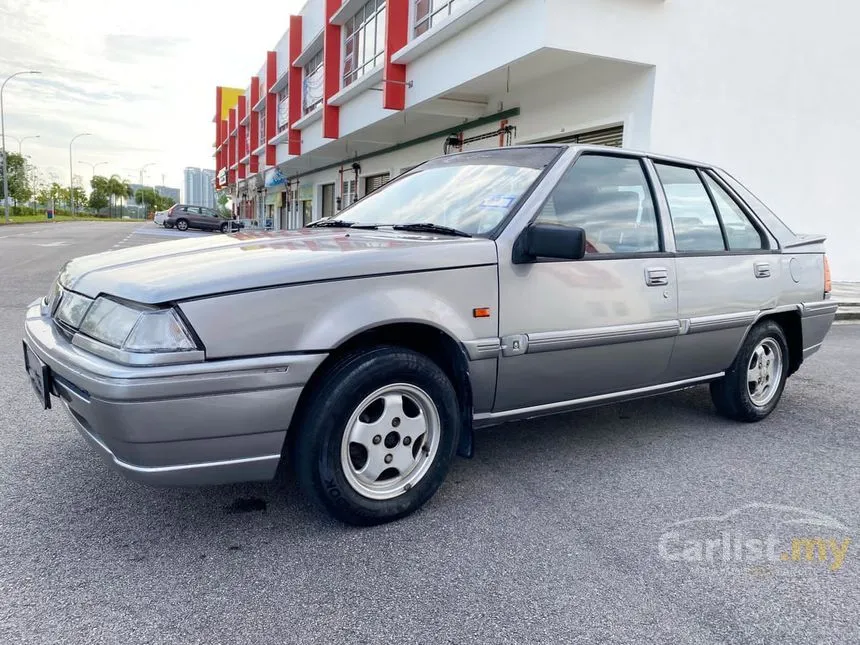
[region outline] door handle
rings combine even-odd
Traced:
[[[668,270],[661,267],[657,267],[655,268],[647,268],[645,271],[645,281],[647,286],[667,286],[669,281],[668,274]]]
[[[767,278],[771,276],[770,266],[768,262],[758,262],[754,264],[754,272],[756,278]]]

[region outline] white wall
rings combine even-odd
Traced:
[[[481,20],[407,65],[407,80],[412,80],[414,85],[406,91],[406,108],[420,103],[529,54],[540,48],[546,39],[547,15],[543,1],[527,0],[514,0],[505,4]]]
[[[547,0],[551,16],[548,44],[584,53],[633,60],[656,65],[650,149],[661,152],[723,164],[798,232],[826,233],[834,280],[860,280],[858,205],[854,193],[858,164],[852,152],[860,146],[860,87],[856,81],[860,50],[857,25],[860,20],[860,5],[839,0],[820,0],[814,3],[787,3],[783,0],[577,0]]]
[[[512,88],[512,92],[490,98],[489,104],[494,105],[503,100],[505,108],[517,106],[521,108],[521,115],[509,121],[518,128],[516,143],[530,143],[622,123],[625,129],[624,145],[628,147],[647,148],[649,143],[654,69],[594,58],[588,62],[568,68],[552,75]]]
[[[325,7],[324,0],[308,0],[299,13],[302,17],[302,49],[304,50],[307,46],[317,35],[323,27],[325,23],[324,17]]]

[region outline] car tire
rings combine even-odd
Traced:
[[[178,231],[184,231],[188,230],[189,226],[187,220],[183,219],[178,219],[175,225]]]
[[[220,226],[220,232],[223,233],[227,233],[228,231],[228,224],[226,223],[222,223]]]
[[[163,226],[167,229],[171,229],[175,226],[173,224],[168,222],[164,222]]]
[[[353,352],[338,360],[313,387],[313,392],[293,426],[290,449],[294,471],[301,490],[321,508],[339,520],[349,524],[366,526],[380,524],[401,518],[415,511],[431,498],[445,478],[455,453],[461,424],[457,396],[450,380],[438,365],[424,355],[402,347],[382,346]]]
[[[734,420],[746,422],[757,422],[767,417],[776,407],[782,395],[787,379],[789,363],[789,351],[784,331],[775,321],[766,320],[754,326],[745,339],[731,367],[721,379],[710,384],[710,391],[713,402],[720,414]]]

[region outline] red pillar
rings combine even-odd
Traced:
[[[236,126],[236,121],[237,111],[235,107],[230,109],[228,120],[228,131],[229,135],[228,140],[228,184],[236,184],[236,171],[231,167],[236,163],[237,145],[237,139],[234,133]]]
[[[240,96],[238,100],[238,119],[239,123],[237,136],[238,142],[238,162],[239,160],[238,175],[238,179],[244,179],[246,176],[247,167],[243,160],[249,153],[247,149],[246,128],[242,123],[247,115],[247,96]]]
[[[250,131],[250,151],[251,155],[249,172],[253,174],[259,172],[259,158],[252,153],[260,146],[259,137],[259,112],[253,111],[253,107],[256,105],[260,98],[260,81],[258,76],[251,77],[250,94],[250,104],[247,109],[251,110],[249,123]]]
[[[325,17],[323,61],[324,67],[324,102],[322,120],[323,138],[337,139],[339,135],[339,107],[328,103],[329,99],[340,90],[340,72],[341,26],[330,23],[331,18],[341,6],[341,0],[325,0]]]
[[[267,52],[266,71],[266,140],[267,142],[277,135],[277,94],[271,91],[276,82],[277,78],[277,53],[273,51]],[[265,162],[268,166],[272,166],[276,165],[276,146],[266,144]]]
[[[300,54],[302,49],[302,16],[290,16],[289,49],[289,82],[288,115],[289,126],[288,135],[288,154],[293,155],[301,155],[301,132],[292,126],[302,117],[302,68],[292,64]]]
[[[391,56],[408,43],[408,34],[409,0],[387,0],[386,7],[386,35],[385,62],[383,74],[383,108],[388,109],[401,110],[405,108],[406,82],[406,65],[392,63]]]

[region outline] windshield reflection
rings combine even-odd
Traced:
[[[429,223],[459,230],[473,235],[486,236],[502,222],[520,198],[540,175],[541,169],[509,165],[461,164],[418,169],[392,182],[341,212],[335,219],[342,219],[360,225],[398,225],[420,223]]]

